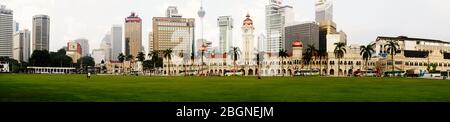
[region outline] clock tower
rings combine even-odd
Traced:
[[[246,66],[247,65],[252,64],[254,57],[253,51],[254,29],[256,28],[254,28],[252,19],[250,19],[250,15],[248,13],[246,17],[246,18],[243,23],[242,29],[243,33],[243,50],[242,54],[243,58],[242,58]]]

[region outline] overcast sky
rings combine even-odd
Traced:
[[[0,0],[0,4],[6,5],[10,9],[14,10],[14,19],[19,22],[21,29],[30,29],[32,22],[32,16],[38,14],[48,14],[51,18],[51,35],[50,50],[54,51],[66,45],[69,40],[73,40],[79,38],[85,38],[89,40],[91,49],[99,48],[101,40],[113,24],[124,24],[124,19],[132,12],[136,12],[143,20],[143,45],[147,52],[148,42],[148,34],[151,30],[152,17],[164,16],[165,10],[168,6],[177,6],[183,17],[192,18],[197,18],[197,27],[200,27],[197,15],[200,5],[200,0]],[[334,20],[338,26],[338,30],[342,30],[346,32],[348,36],[348,42],[351,44],[366,44],[374,40],[378,35],[391,36],[405,35],[411,37],[429,38],[450,41],[450,0],[334,0]],[[217,46],[219,32],[216,21],[218,16],[231,15],[234,19],[234,46],[242,46],[241,31],[241,24],[244,19],[246,14],[250,13],[255,25],[255,47],[258,34],[265,33],[265,15],[264,17],[265,6],[270,0],[204,0],[204,9],[206,10],[205,25],[204,30],[206,39],[212,41],[214,46]],[[290,5],[294,7],[296,21],[314,20],[314,0],[284,0],[284,4]],[[200,29],[196,29],[197,33],[198,38],[200,34]]]

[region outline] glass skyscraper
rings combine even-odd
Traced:
[[[281,49],[283,49],[285,44],[285,40],[284,29],[287,24],[292,22],[294,17],[292,8],[294,7],[290,6],[283,6],[281,0],[270,0],[269,5],[266,6],[266,14],[265,12],[266,18],[266,31],[267,51],[270,52],[277,52]]]
[[[315,3],[316,9],[316,19],[315,17],[316,22],[320,23],[324,21],[329,21],[333,20],[333,5],[332,0],[316,0],[316,5]]]
[[[13,11],[8,9],[3,5],[1,5],[0,8],[0,57],[2,57],[4,56],[12,58],[13,54],[12,55],[13,29]]]

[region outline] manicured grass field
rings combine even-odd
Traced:
[[[422,101],[435,102],[450,102],[450,81],[406,78],[338,78],[316,77],[266,77],[259,81],[256,77],[174,77],[122,76],[98,76],[94,75],[91,79],[87,79],[84,75],[24,75],[0,74],[0,102],[16,101],[35,102],[84,102],[88,101],[101,102],[209,102],[364,102],[368,101],[375,102],[418,102]]]

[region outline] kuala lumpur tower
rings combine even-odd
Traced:
[[[201,30],[201,39],[203,39],[203,25],[204,27],[203,20],[204,18],[206,13],[204,9],[203,8],[203,4],[202,0],[201,0],[201,4],[200,9],[198,12],[198,16],[200,17],[201,21],[201,27],[202,25]]]
[[[204,32],[203,29],[204,28],[203,25],[204,27],[203,20],[204,18],[206,13],[204,9],[203,11],[203,1],[201,0],[201,4],[200,9],[198,12],[198,16],[200,17],[201,25],[202,26],[201,29],[201,38],[202,42],[201,42],[202,47],[197,47],[200,49],[201,49],[202,54],[201,57],[201,70],[202,74],[200,75],[203,75],[203,69],[204,71],[203,66],[204,63],[203,58],[203,54],[205,50],[204,49],[204,45],[205,47],[204,42],[205,44],[204,40],[204,36],[203,38],[204,33],[202,32]]]

